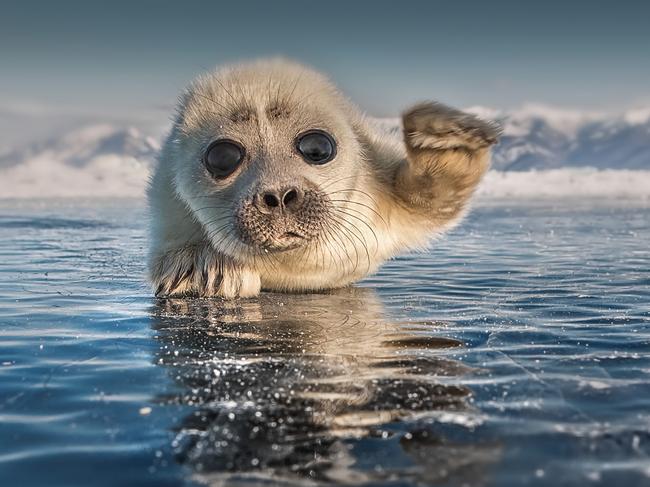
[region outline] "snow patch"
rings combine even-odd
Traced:
[[[574,134],[580,128],[587,123],[603,120],[605,117],[605,113],[585,111],[555,107],[534,103],[529,103],[523,105],[520,109],[516,110],[509,114],[509,119],[515,122],[529,121],[532,119],[539,119],[543,120],[554,129],[560,132]]]
[[[150,171],[149,166],[131,157],[122,157],[114,155],[103,155],[94,158],[83,167],[71,165],[44,157],[35,157],[22,164],[7,168],[0,173],[0,198],[17,198],[84,197],[143,197]]]
[[[641,125],[650,122],[650,107],[643,108],[638,108],[630,110],[624,113],[623,118],[627,123],[634,125]]]
[[[143,197],[150,172],[150,165],[131,157],[106,156],[98,156],[83,167],[73,166],[45,158],[35,158],[26,163],[3,170],[0,177],[0,198],[65,197]],[[650,170],[600,170],[588,168],[563,168],[550,170],[512,172],[489,171],[477,192],[480,197],[525,199],[530,198],[564,198],[581,197],[650,199]]]
[[[515,172],[489,171],[478,190],[478,195],[485,197],[540,198],[588,197],[611,198],[635,198],[650,199],[650,170],[601,170],[590,168],[564,168],[549,170],[538,170]]]

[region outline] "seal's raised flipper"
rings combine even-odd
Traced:
[[[489,166],[489,147],[496,142],[500,134],[500,128],[495,124],[484,121],[474,116],[435,102],[420,103],[403,113],[403,127],[407,158],[401,165],[397,172],[395,181],[397,194],[414,210],[427,215],[438,224],[455,218],[461,213],[463,208]]]

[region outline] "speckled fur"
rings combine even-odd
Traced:
[[[430,240],[460,221],[472,194],[489,165],[489,148],[500,134],[497,126],[437,103],[421,103],[403,114],[404,141],[394,140],[378,130],[322,75],[295,63],[282,60],[269,60],[228,67],[197,79],[181,97],[173,127],[165,143],[147,193],[152,214],[149,278],[158,296],[194,295],[230,298],[255,296],[261,289],[295,292],[342,287],[375,271],[380,264],[400,251],[425,247]],[[300,214],[269,219],[256,215],[250,201],[258,192],[288,185],[300,187],[309,198]],[[212,178],[202,163],[202,155],[211,142],[219,138],[235,139],[246,148],[246,159],[235,173],[222,181]],[[329,163],[318,167],[305,163],[295,149],[295,137],[307,129],[323,129],[333,136],[337,144],[337,157]],[[300,246],[276,250],[273,246],[279,232],[295,230],[305,235]]]

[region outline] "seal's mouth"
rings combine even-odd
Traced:
[[[240,224],[237,228],[237,233],[240,241],[246,245],[253,253],[276,253],[285,252],[307,246],[316,236],[317,232],[311,233],[300,228],[295,228],[299,225],[277,225],[274,229],[273,226],[257,225],[248,225]]]
[[[280,238],[283,239],[305,239],[305,237],[297,232],[289,231],[283,234]]]
[[[313,192],[305,192],[305,202],[300,208],[266,213],[259,210],[256,200],[244,199],[235,210],[235,217],[234,228],[239,238],[247,247],[250,253],[257,254],[279,253],[307,247],[316,239],[323,234],[329,214],[327,205],[319,193]]]
[[[296,249],[306,244],[310,240],[303,235],[294,231],[287,231],[276,237],[268,239],[258,244],[260,248],[267,252],[271,251],[276,252],[282,252]]]

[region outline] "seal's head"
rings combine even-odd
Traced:
[[[364,173],[364,160],[348,102],[323,76],[302,66],[284,61],[272,60],[233,67],[198,78],[182,96],[172,134],[165,149],[167,161],[172,164],[176,192],[201,224],[207,236],[216,250],[242,261],[251,260],[261,253],[285,253],[336,238],[337,228],[341,226],[342,214]]]

